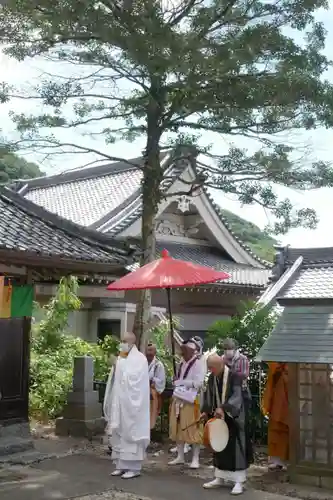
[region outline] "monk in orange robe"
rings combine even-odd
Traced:
[[[262,400],[262,408],[263,414],[269,418],[268,427],[268,439],[269,467],[271,470],[284,469],[289,458],[289,430],[288,407],[288,366],[284,363],[269,363],[269,368],[268,377]]]

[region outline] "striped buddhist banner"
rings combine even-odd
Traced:
[[[0,279],[0,318],[20,318],[25,316],[30,317],[32,316],[34,294],[33,293],[33,285],[26,285],[20,286],[13,284],[3,285],[3,280]]]

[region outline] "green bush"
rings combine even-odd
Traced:
[[[165,368],[166,373],[167,383],[170,383],[174,376],[173,369],[173,357],[169,345],[170,331],[170,327],[169,318],[161,321],[149,330],[149,337],[156,345],[157,351],[157,355],[158,359],[162,362]],[[175,318],[173,319],[174,329],[176,330],[179,325],[179,321]],[[176,355],[176,362],[180,361]]]
[[[66,333],[69,312],[81,309],[81,303],[77,296],[78,283],[74,277],[66,277],[61,280],[56,295],[51,300],[48,305],[43,308],[44,319],[33,326],[31,346],[30,391],[30,415],[39,420],[46,421],[60,416],[67,399],[67,395],[71,388],[72,384],[74,358],[78,356],[91,355],[94,360],[94,374],[96,380],[106,380],[109,372],[109,356],[117,352],[118,340],[111,337],[106,337],[103,343],[99,344],[90,343]]]
[[[104,350],[104,344],[99,345],[87,342],[79,338],[64,334],[59,334],[56,350],[52,347],[48,348],[43,343],[43,350],[39,349],[40,344],[33,342],[31,353],[31,374],[30,397],[30,412],[33,417],[45,421],[60,416],[66,401],[67,395],[71,388],[72,384],[74,358],[78,356],[90,355],[94,358],[95,380],[106,380],[110,369],[108,361],[110,350]],[[114,340],[106,339],[108,343],[113,345],[115,353],[117,344]]]
[[[245,303],[241,303],[237,310],[236,315],[230,318],[217,321],[209,327],[205,341],[205,346],[211,348],[216,347],[220,353],[223,349],[223,341],[227,338],[232,338],[236,340],[241,349],[250,359],[254,358],[273,329],[276,322],[276,315],[273,311],[258,307],[255,303],[249,302]]]

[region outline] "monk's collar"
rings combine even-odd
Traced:
[[[233,358],[233,361],[237,360],[240,356],[240,354],[239,350],[236,350]]]
[[[193,357],[186,361],[183,357],[183,362],[186,364],[190,363],[192,361],[197,358],[198,358],[198,356],[196,353]]]

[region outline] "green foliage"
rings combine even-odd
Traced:
[[[30,399],[30,412],[32,416],[43,421],[58,417],[61,413],[72,385],[73,367],[74,357],[88,355],[94,358],[95,380],[106,380],[109,372],[109,358],[111,354],[116,354],[118,341],[107,336],[101,345],[90,343],[66,333],[69,312],[79,310],[81,303],[77,296],[77,280],[72,276],[61,280],[56,294],[45,308],[45,318],[39,323],[34,325],[31,346]]]
[[[156,345],[157,349],[157,357],[161,360],[164,365],[166,372],[167,380],[171,381],[174,375],[173,368],[173,359],[170,347],[169,349],[170,341],[169,343],[170,331],[169,320],[165,319],[157,324],[149,330],[149,336]],[[176,330],[179,323],[177,319],[173,317],[174,325],[174,329]]]
[[[109,357],[118,354],[118,347],[120,342],[118,338],[111,335],[106,335],[102,342],[98,344],[103,351]],[[104,380],[105,378],[105,377],[101,379],[99,380]]]
[[[55,350],[58,346],[58,343],[61,342],[61,335],[68,326],[68,317],[70,312],[76,311],[81,308],[81,302],[77,295],[79,286],[77,278],[70,276],[61,278],[56,294],[44,308],[45,316],[34,328],[34,334],[33,343],[39,350],[43,350],[44,347],[51,347]]]
[[[236,340],[242,351],[250,359],[254,359],[257,353],[274,327],[276,322],[276,315],[273,311],[258,307],[255,303],[250,302],[248,303],[243,303],[238,307],[237,314],[233,317],[215,322],[208,330],[207,336],[205,342],[208,347],[217,347],[218,351],[222,351],[224,338],[232,338]]]
[[[32,114],[12,113],[12,118],[21,137],[15,146],[48,152],[91,152],[108,161],[117,160],[108,153],[110,145],[119,140],[132,141],[142,135],[146,141],[142,188],[143,202],[142,235],[144,252],[149,260],[153,249],[152,227],[158,204],[165,194],[163,190],[164,167],[159,155],[162,147],[176,146],[176,157],[185,158],[187,146],[194,147],[207,158],[198,162],[197,179],[185,189],[191,195],[203,184],[214,187],[234,196],[243,204],[257,203],[270,210],[275,216],[274,233],[284,233],[291,227],[314,227],[318,221],[312,209],[294,207],[289,199],[279,199],[273,187],[277,184],[301,190],[333,185],[333,171],[329,163],[311,160],[308,152],[302,155],[287,142],[291,131],[333,126],[333,87],[324,77],[331,63],[323,53],[326,33],[323,24],[316,21],[316,10],[329,7],[327,0],[270,2],[263,0],[222,0],[167,2],[160,0],[121,0],[114,2],[87,0],[42,0],[38,3],[27,0],[7,0],[0,10],[0,39],[6,53],[19,60],[29,57],[45,56],[54,63],[66,63],[66,74],[42,77],[34,89],[14,89],[5,82],[1,85],[0,102],[8,102],[11,98],[34,99],[44,106]],[[105,149],[90,149],[84,138],[76,144],[59,139],[59,128],[73,129],[87,133],[87,124],[91,124],[90,133],[105,140]],[[214,143],[224,145],[242,137],[257,142],[247,150],[231,145],[230,149],[211,152],[209,145],[202,143],[201,134],[207,131],[215,135]],[[76,67],[70,75],[69,64]]]
[[[28,179],[38,177],[43,175],[39,168],[37,164],[29,162],[13,153],[8,152],[0,150],[0,184],[9,182],[14,180],[21,179]]]
[[[230,228],[244,243],[250,247],[252,251],[262,259],[273,262],[276,252],[273,246],[277,244],[277,240],[268,235],[267,233],[262,231],[254,224],[225,209],[221,209],[223,215],[226,219]]]
[[[55,348],[53,342],[48,347],[47,340],[51,338],[49,336],[41,342],[33,342],[33,346],[31,350],[31,363],[30,408],[30,412],[36,419],[46,420],[55,418],[61,415],[62,410],[66,401],[67,395],[70,390],[72,385],[73,365],[74,358],[78,356],[90,355],[94,358],[95,380],[105,380],[109,370],[106,353],[103,350],[101,346],[74,337],[68,334],[63,333],[58,335],[57,347]]]

